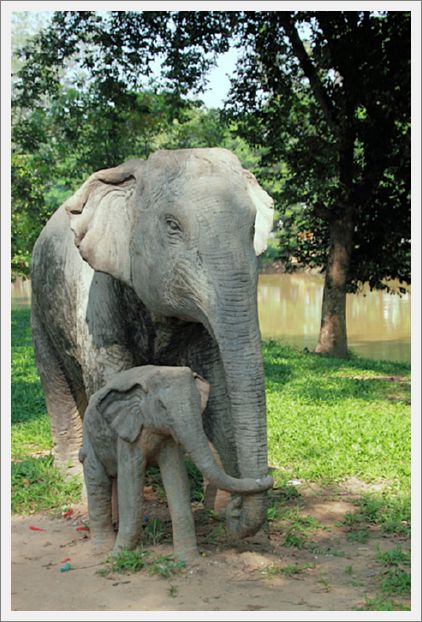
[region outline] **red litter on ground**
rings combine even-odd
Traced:
[[[83,526],[81,526],[76,528],[76,531],[80,532],[83,531],[90,531],[89,527]]]
[[[63,518],[66,518],[72,515],[73,513],[73,509],[71,509],[67,511],[62,514]]]
[[[29,526],[29,529],[35,531],[46,531],[46,529],[37,527],[35,526]]]
[[[60,563],[64,564],[64,563],[72,561],[71,560],[71,558],[69,557],[67,557],[60,562]]]

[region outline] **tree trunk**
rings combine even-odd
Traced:
[[[353,229],[352,206],[346,205],[339,216],[331,221],[330,244],[324,286],[319,341],[316,347],[315,352],[346,359],[348,355],[347,344],[346,317],[346,285],[351,253]]]

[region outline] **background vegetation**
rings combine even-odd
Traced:
[[[277,12],[202,12],[60,11],[41,30],[23,13],[15,13],[14,48],[12,177],[12,269],[15,274],[28,274],[32,245],[51,212],[94,170],[111,167],[130,157],[146,157],[159,148],[223,146],[235,151],[244,166],[252,170],[276,201],[277,244],[271,250],[290,270],[309,265],[326,271],[319,351],[346,357],[345,295],[367,281],[374,288],[388,288],[389,278],[410,283],[410,14],[405,12]],[[209,68],[231,47],[240,51],[224,111],[206,110],[196,96],[205,86]],[[161,62],[161,73],[152,79],[152,62]]]

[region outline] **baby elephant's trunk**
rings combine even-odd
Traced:
[[[200,412],[203,412],[206,407],[210,386],[205,380],[195,373],[194,377],[196,390],[192,393],[192,399],[180,405],[180,409],[172,422],[172,433],[176,441],[182,444],[199,470],[210,483],[219,489],[235,494],[240,494],[244,495],[264,492],[273,486],[273,480],[269,475],[258,479],[252,478],[236,478],[228,475],[217,462],[212,452],[202,425],[201,415],[198,411],[198,393],[200,398]]]
[[[241,495],[263,492],[273,487],[273,481],[272,477],[268,476],[258,479],[250,478],[235,478],[227,474],[217,462],[209,446],[205,433],[201,428],[200,439],[196,438],[195,443],[187,442],[183,443],[193,461],[206,479],[219,489],[228,491],[228,492]]]

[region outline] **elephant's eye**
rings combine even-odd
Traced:
[[[172,238],[179,237],[182,231],[179,223],[175,218],[168,216],[166,218],[166,224],[168,233]]]

